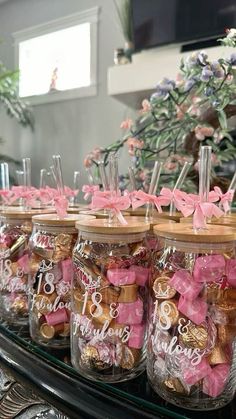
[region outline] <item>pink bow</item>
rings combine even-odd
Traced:
[[[216,186],[215,188],[214,186],[214,190],[220,200],[220,204],[222,204],[225,213],[227,213],[230,209],[229,201],[230,202],[232,202],[234,194],[234,190],[230,190],[223,194],[221,188]]]
[[[140,190],[139,191],[135,193],[134,198],[132,201],[132,205],[133,209],[135,209],[148,203],[151,204],[155,205],[156,209],[157,207],[158,212],[162,212],[162,210],[161,206],[169,205],[168,204],[169,201],[166,198],[161,196],[157,197],[156,195],[152,195],[144,192],[145,191]]]
[[[80,190],[76,189],[74,190],[67,186],[64,186],[64,192],[66,197],[73,197],[77,196],[77,195],[79,191]]]
[[[165,198],[165,204],[162,205],[169,205],[173,202],[176,208],[179,210],[180,207],[187,195],[185,192],[181,191],[178,189],[173,190],[163,187],[160,192],[160,197],[162,197],[163,201]]]
[[[190,194],[184,194],[186,195],[183,202],[179,205],[179,209],[185,217],[187,217],[193,214],[193,227],[197,229],[204,228],[206,227],[206,217],[210,217],[214,216],[218,218],[222,216],[223,212],[212,202],[200,202],[200,199],[198,195]],[[215,201],[215,196],[211,196],[213,197],[209,199],[214,199]],[[209,196],[210,198],[210,193]]]
[[[65,218],[67,215],[68,201],[64,195],[59,195],[59,192],[56,197],[55,195],[54,198],[54,203],[57,214],[59,218]]]
[[[14,196],[13,198],[12,196],[11,203],[12,203],[18,199],[24,199],[27,205],[31,207],[33,207],[37,206],[37,200],[39,197],[39,192],[36,188],[32,187],[25,188],[27,187],[23,186],[13,186],[11,190],[13,192]]]
[[[97,185],[83,185],[82,189],[82,193],[83,192],[85,193],[84,198],[86,200],[87,200],[92,196],[96,193],[95,192],[99,191],[99,186]]]
[[[0,196],[2,196],[2,198],[5,204],[10,205],[13,201],[14,203],[15,198],[13,192],[10,190],[0,190]]]
[[[109,196],[102,196],[99,191],[98,193],[97,193],[93,196],[92,201],[89,208],[98,210],[101,209],[105,209],[112,210],[117,217],[121,224],[127,224],[127,222],[124,218],[121,212],[123,210],[127,210],[130,206],[130,198],[127,196],[122,196],[118,194],[117,195],[113,195],[112,196],[111,191]]]

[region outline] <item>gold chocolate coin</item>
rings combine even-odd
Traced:
[[[187,326],[187,330],[179,336],[179,340],[188,348],[197,348],[202,350],[206,348],[208,341],[208,331],[206,326],[200,325],[198,326],[194,324],[191,324]]]
[[[153,290],[156,298],[161,299],[169,299],[173,298],[176,294],[176,290],[169,285],[168,283],[169,277],[162,276],[155,279],[153,285]]]
[[[43,323],[40,328],[40,333],[42,337],[49,340],[53,338],[55,334],[55,330],[54,327],[49,325],[50,324],[44,323]]]
[[[164,386],[170,391],[174,393],[184,394],[188,394],[185,388],[179,379],[175,377],[173,377],[164,381]]]
[[[166,300],[162,302],[161,302],[158,308],[158,316],[159,314],[160,323],[164,325],[162,326],[166,326],[168,320],[169,323],[170,321],[171,327],[175,326],[178,322],[179,316],[179,312],[175,301],[170,300]]]

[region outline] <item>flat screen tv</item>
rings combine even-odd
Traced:
[[[132,19],[135,49],[136,51],[161,45],[173,43],[182,43],[193,42],[199,40],[213,38],[224,34],[226,28],[231,28],[236,26],[236,0],[131,0]]]

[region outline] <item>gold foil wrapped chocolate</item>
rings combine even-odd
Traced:
[[[220,344],[222,345],[226,345],[233,342],[233,341],[236,336],[236,326],[228,325],[218,325],[217,328],[218,339]]]
[[[138,285],[134,284],[130,284],[132,285],[125,285],[120,287],[120,294],[118,300],[119,303],[129,303],[134,302],[137,300],[138,296]]]
[[[206,348],[207,347],[208,339],[208,332],[207,327],[202,325],[198,325],[198,326],[192,323],[190,325],[186,326],[186,331],[179,336],[179,339],[182,344],[188,348],[198,348],[202,350]]]
[[[165,388],[170,391],[174,393],[177,393],[185,395],[189,393],[188,392],[184,386],[181,382],[177,377],[172,377],[170,378],[165,380],[164,383]]]
[[[39,294],[35,295],[34,300],[34,306],[33,308],[40,313],[45,315],[46,314],[50,313],[52,311],[52,307],[53,303],[57,297],[57,295],[55,292],[49,295],[43,294]]]
[[[101,301],[106,304],[117,303],[120,293],[120,288],[118,287],[109,286],[101,289],[99,289],[99,291],[100,295],[101,293],[102,299]]]
[[[158,310],[158,315],[161,323],[165,328],[167,321],[167,317],[169,323],[170,321],[171,327],[177,325],[179,318],[179,313],[176,302],[172,300],[165,300],[159,305]]]
[[[173,298],[176,294],[176,290],[169,285],[168,283],[169,277],[165,276],[160,276],[154,280],[153,286],[153,290],[155,295],[155,298],[162,299],[169,299]]]
[[[230,360],[229,354],[227,352],[225,348],[218,344],[218,345],[215,346],[212,351],[208,358],[209,364],[212,365],[224,364],[229,362]]]
[[[69,328],[69,323],[62,323],[55,325],[50,325],[47,323],[43,323],[40,327],[40,333],[43,338],[49,340],[53,338],[57,335],[59,335],[63,337],[65,337],[69,336],[70,326]]]
[[[100,370],[107,368],[107,365],[103,362],[100,359],[98,350],[93,346],[91,345],[87,345],[84,349],[81,355],[81,363],[85,365],[84,366],[90,369],[93,368]]]
[[[62,260],[70,257],[72,252],[73,242],[72,244],[73,239],[72,235],[63,233],[62,233],[55,237],[54,244],[54,249],[53,253],[52,258],[54,262],[58,262]]]
[[[141,355],[141,351],[139,349],[131,348],[127,347],[129,346],[124,345],[123,350],[122,356],[121,360],[120,365],[123,369],[131,369],[137,364],[139,360]]]
[[[110,323],[113,319],[113,317],[111,317],[111,311],[109,306],[105,304],[101,303],[100,304],[98,308],[97,306],[95,310],[93,313],[93,322],[97,328],[102,328],[106,323],[107,327],[108,327]]]

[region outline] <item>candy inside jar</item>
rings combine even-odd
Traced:
[[[194,231],[190,225],[179,225],[156,226],[153,231],[164,240],[164,247],[155,262],[150,283],[149,316],[149,332],[147,358],[147,369],[149,381],[156,392],[167,401],[184,408],[200,410],[209,410],[219,408],[230,402],[233,398],[236,387],[235,339],[236,335],[236,263],[233,239],[234,235],[230,228],[210,226],[205,230]]]
[[[121,225],[109,226],[107,220],[93,220],[88,223],[80,221],[76,224],[79,230],[79,237],[73,252],[74,276],[72,291],[71,343],[72,363],[81,374],[93,380],[99,380],[107,382],[116,382],[130,379],[141,373],[145,369],[146,327],[146,310],[147,294],[146,289],[149,277],[149,265],[150,255],[145,240],[145,233],[149,228],[148,224],[129,220],[128,225]]]
[[[30,302],[30,333],[33,340],[40,344],[50,347],[65,347],[69,345],[71,304],[70,300],[71,294],[70,290],[73,275],[72,256],[72,251],[77,238],[77,231],[75,228],[75,222],[81,218],[89,218],[78,215],[69,215],[65,218],[61,219],[56,215],[43,215],[33,217],[33,230],[30,242],[30,249],[31,253],[30,257],[29,280]],[[91,216],[90,219],[95,218]]]
[[[15,208],[1,211],[0,247],[0,295],[1,315],[5,321],[19,325],[23,325],[28,323],[28,283],[29,261],[29,254],[28,243],[32,228],[31,217],[39,212],[36,210],[25,211]]]

